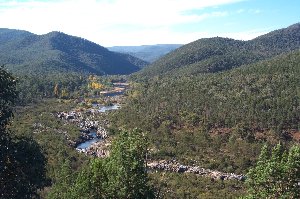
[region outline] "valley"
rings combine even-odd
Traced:
[[[60,32],[52,32],[42,35],[37,35],[24,31],[8,29],[0,29],[0,62],[7,64],[0,68],[0,99],[1,161],[0,198],[21,198],[25,193],[25,198],[200,198],[275,198],[279,195],[294,198],[299,197],[299,165],[300,151],[299,144],[300,120],[300,23],[285,28],[273,31],[248,41],[217,37],[200,39],[185,45],[167,46],[170,51],[150,64],[145,61],[128,54],[113,52],[95,43]],[[267,193],[261,190],[275,190]],[[23,188],[22,192],[14,191]]]

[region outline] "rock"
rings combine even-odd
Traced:
[[[68,119],[75,119],[75,116],[73,115],[67,115],[66,118],[66,119],[70,120]]]
[[[188,166],[180,165],[179,166],[177,172],[179,173],[183,173],[187,171],[188,170]]]
[[[161,161],[157,161],[149,162],[148,161],[147,166],[150,171],[155,170],[167,171],[171,172],[184,173],[192,173],[197,175],[201,175],[206,177],[210,177],[213,180],[236,180],[243,181],[247,178],[243,175],[239,175],[232,173],[226,173],[218,171],[214,171],[209,169],[202,168],[197,166],[190,166],[182,165],[175,162],[177,161],[167,161],[163,160]]]

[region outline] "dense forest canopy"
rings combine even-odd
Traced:
[[[221,73],[201,75],[194,77],[183,77],[174,79],[173,77],[162,78],[158,78],[154,81],[140,84],[140,89],[136,98],[130,102],[134,104],[128,105],[128,110],[137,111],[136,118],[141,114],[148,113],[149,118],[157,118],[156,125],[160,125],[163,120],[168,120],[172,123],[176,123],[181,124],[184,120],[184,113],[198,118],[193,122],[207,125],[211,127],[232,127],[240,123],[248,124],[254,128],[274,128],[280,124],[284,125],[280,128],[294,129],[298,129],[299,115],[299,79],[300,67],[299,69],[300,56],[299,51],[280,56],[268,61],[261,62],[225,72]],[[130,120],[134,122],[142,121],[144,116],[140,116],[139,120]]]
[[[127,74],[137,71],[144,66],[148,63],[133,56],[112,52],[101,46],[85,39],[68,35],[61,32],[53,32],[43,35],[37,35],[24,31],[5,29],[0,29],[0,63],[6,64],[6,67],[11,71],[20,75],[23,74],[39,74],[64,73],[69,72],[86,73],[86,74],[90,73],[102,75]]]
[[[114,123],[129,128],[138,127],[150,132],[153,146],[158,153],[153,153],[154,158],[177,158],[188,163],[190,159],[194,159],[213,168],[231,171],[235,170],[240,172],[248,168],[247,164],[252,164],[253,160],[257,153],[256,149],[263,140],[273,143],[280,140],[293,140],[293,134],[299,130],[300,117],[299,113],[300,99],[299,93],[300,53],[298,51],[286,55],[282,55],[268,61],[261,62],[220,73],[207,74],[194,77],[181,77],[176,79],[172,77],[158,78],[153,81],[138,84],[129,96],[127,105],[115,114]],[[252,151],[242,151],[251,146]],[[221,157],[227,156],[225,163]]]

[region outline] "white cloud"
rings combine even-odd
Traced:
[[[246,11],[244,9],[240,9],[236,11],[238,14],[243,13]]]
[[[270,32],[270,29],[261,30],[259,29],[237,32],[214,32],[214,33],[206,31],[196,32],[188,32],[182,33],[174,32],[166,28],[159,29],[155,29],[151,30],[152,29],[136,31],[132,33],[128,33],[122,34],[115,33],[107,37],[105,35],[102,39],[108,39],[111,37],[115,38],[114,41],[117,45],[121,43],[121,44],[128,45],[153,44],[163,44],[167,43],[174,44],[178,43],[183,44],[189,43],[197,40],[201,38],[220,37],[224,37],[231,38],[239,40],[250,40],[254,38],[267,33]],[[141,37],[141,35],[151,35],[151,37]],[[124,43],[124,40],[126,40],[128,39],[129,43]]]
[[[263,12],[262,10],[258,9],[250,9],[246,10],[244,9],[240,9],[235,12],[238,14],[245,13],[246,12],[250,14],[259,14]]]
[[[41,1],[31,0],[26,2],[10,1],[0,1],[0,27],[20,29],[26,30],[38,34],[43,34],[55,30],[61,31],[69,34],[83,37],[105,46],[120,45],[132,45],[162,43],[186,43],[207,35],[209,37],[208,33],[204,32],[198,33],[180,33],[171,31],[171,26],[183,24],[199,22],[212,17],[223,17],[229,14],[226,12],[204,12],[201,14],[186,14],[187,11],[219,6],[225,4],[234,3],[242,0],[150,0],[67,0]]]
[[[258,9],[250,9],[248,12],[252,14],[258,14],[262,13],[262,10]]]

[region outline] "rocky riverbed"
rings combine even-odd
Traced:
[[[108,134],[104,126],[108,126],[108,120],[104,119],[99,120],[99,115],[104,115],[106,109],[109,110],[112,108],[110,107],[101,106],[101,108],[98,107],[94,108],[78,110],[74,110],[67,112],[58,112],[55,116],[65,121],[63,122],[76,124],[80,128],[81,136],[76,140],[69,140],[71,146],[75,147],[78,151],[87,153],[88,154],[94,154],[93,150],[96,149],[94,145],[91,149],[91,146],[101,142],[107,138],[108,138]],[[95,153],[99,155],[99,152]]]
[[[109,156],[109,147],[111,144],[111,142],[107,132],[104,126],[108,125],[108,121],[104,119],[100,121],[95,119],[95,115],[101,114],[105,114],[105,111],[99,111],[99,109],[92,108],[83,111],[79,111],[61,112],[57,113],[57,117],[64,120],[66,122],[71,122],[76,124],[81,130],[81,135],[79,139],[72,144],[78,151],[90,155],[101,158]],[[207,169],[197,166],[183,165],[175,161],[162,160],[158,161],[151,161],[147,163],[148,171],[160,171],[182,173],[191,173],[196,175],[200,175],[206,177],[217,180],[236,180],[243,181],[247,178],[243,175],[240,175],[232,173],[228,173]],[[87,143],[86,147],[81,145]],[[108,106],[107,110],[112,110]]]
[[[55,115],[64,121],[63,122],[76,124],[80,129],[81,135],[75,140],[69,140],[69,144],[74,147],[77,151],[82,152],[88,155],[91,155],[99,157],[106,157],[109,153],[107,149],[110,144],[110,139],[108,139],[108,133],[106,127],[110,124],[106,118],[107,111],[112,111],[120,108],[120,104],[124,101],[125,96],[123,94],[129,87],[129,83],[114,83],[114,89],[107,91],[101,95],[105,96],[100,98],[101,104],[97,102],[100,100],[95,96],[87,100],[81,98],[76,100],[77,104],[87,105],[91,107],[85,109],[83,108],[78,109],[67,112],[60,112]],[[102,104],[109,104],[107,106]]]
[[[111,145],[111,141],[105,128],[109,122],[105,119],[105,115],[100,121],[98,116],[107,114],[104,112],[117,109],[120,107],[118,104],[113,104],[113,106],[105,106],[97,104],[94,104],[92,108],[79,110],[75,110],[68,112],[60,112],[55,115],[66,122],[74,123],[80,128],[81,136],[77,140],[73,141],[69,140],[70,143],[77,151],[85,153],[86,155],[90,155],[101,158],[109,156],[109,146]],[[232,173],[227,173],[203,168],[199,166],[195,166],[183,165],[175,161],[162,160],[158,161],[151,161],[147,162],[147,168],[149,172],[155,172],[159,171],[168,172],[185,173],[189,173],[206,177],[217,180],[233,180],[244,181],[247,177],[244,175],[240,175]]]
[[[236,180],[243,181],[247,178],[246,177],[245,175],[240,175],[232,173],[226,173],[218,171],[202,168],[198,166],[190,166],[179,164],[178,162],[174,161],[160,160],[162,161],[150,161],[147,165],[148,169],[155,171],[163,171],[181,173],[190,173],[207,177],[218,180]]]

